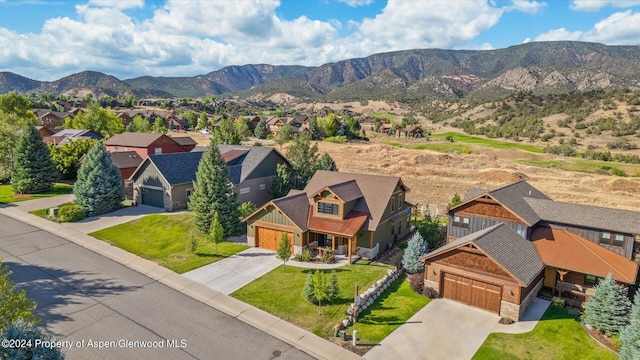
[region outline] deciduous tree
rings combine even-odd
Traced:
[[[283,261],[283,271],[286,272],[286,262],[290,259],[291,255],[291,245],[287,233],[282,233],[281,238],[278,245],[277,253],[276,257]]]
[[[271,186],[271,195],[273,198],[277,198],[285,196],[290,191],[291,187],[291,173],[288,164],[278,164],[276,168],[277,175],[273,178]]]
[[[18,141],[14,150],[14,170],[12,176],[12,186],[15,192],[20,193],[40,193],[48,191],[51,189],[58,176],[55,166],[51,158],[49,150],[44,143],[40,134],[33,126],[27,126]]]
[[[61,146],[57,146],[52,144],[48,145],[52,160],[61,178],[66,179],[76,179],[80,158],[87,153],[92,146],[98,141],[94,139],[79,139],[77,140],[68,142]]]
[[[205,151],[199,164],[194,183],[194,190],[188,202],[189,209],[195,212],[195,223],[198,229],[203,233],[207,233],[210,228],[214,213],[218,213],[220,221],[224,226],[224,233],[225,237],[231,236],[237,234],[240,230],[240,215],[237,202],[237,196],[233,191],[233,184],[229,178],[227,165],[222,158],[216,144],[213,140]]]
[[[121,133],[125,130],[121,120],[116,115],[114,111],[110,108],[103,108],[96,102],[92,102],[87,106],[88,112],[86,113],[79,112],[75,117],[66,117],[63,127],[66,128],[90,130],[103,136],[104,137],[109,137],[115,134]]]
[[[156,117],[154,121],[153,125],[151,129],[152,132],[161,134],[165,134],[168,130],[165,124],[163,119],[159,117]]]
[[[7,266],[0,261],[0,331],[1,333],[8,324],[20,321],[31,323],[35,323],[37,319],[34,314],[36,307],[36,303],[27,298],[25,290],[17,290],[14,283],[10,278],[12,273]]]
[[[5,183],[9,181],[13,168],[13,149],[18,138],[24,127],[29,126],[35,126],[36,122],[36,116],[30,111],[31,103],[25,96],[12,92],[0,96],[0,183]]]
[[[241,142],[241,138],[231,120],[227,119],[224,119],[220,121],[219,127],[214,129],[213,136],[214,141],[219,144],[235,145],[239,145]]]
[[[209,232],[207,236],[209,240],[215,244],[215,251],[217,254],[218,248],[218,244],[224,240],[224,229],[221,223],[220,223],[218,214],[216,211],[212,220]]]
[[[74,185],[75,202],[85,207],[87,216],[94,216],[114,211],[120,208],[121,203],[124,199],[124,190],[119,170],[113,163],[110,155],[103,144],[98,142],[89,150],[78,173],[77,181]]]
[[[132,120],[132,122],[128,125],[126,130],[129,132],[144,132],[146,133],[151,132],[151,125],[148,120],[144,119],[141,115],[136,115]]]

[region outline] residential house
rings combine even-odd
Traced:
[[[55,129],[56,127],[60,127],[64,124],[65,118],[71,116],[68,112],[62,112],[54,111],[43,109],[33,109],[32,111],[36,116],[38,125],[40,125],[51,129]]]
[[[347,255],[350,261],[353,254],[358,254],[370,258],[376,257],[379,252],[386,249],[411,232],[411,205],[405,201],[406,194],[409,190],[399,177],[322,171],[317,171],[307,185],[302,191],[291,191],[287,196],[271,200],[245,219],[247,226],[248,245],[276,250],[282,234],[287,234],[293,245],[294,252],[299,253],[304,249],[329,248],[337,254]]]
[[[71,141],[75,141],[81,139],[91,139],[100,140],[104,137],[90,130],[72,129],[63,129],[58,131],[54,134],[46,138],[45,137],[45,142],[53,144],[57,146],[61,146]]]
[[[520,181],[495,190],[470,189],[460,204],[449,209],[448,244],[421,258],[425,263],[425,285],[442,296],[497,313],[518,320],[530,302],[542,289],[545,294],[561,296],[577,306],[587,300],[597,280],[611,274],[619,284],[631,285],[636,281],[638,265],[634,260],[634,247],[640,234],[640,212],[556,202],[526,182]]]
[[[192,138],[188,136],[172,136],[171,138],[185,149],[185,151],[191,151],[197,146],[197,142]]]
[[[106,147],[108,152],[135,151],[140,157],[144,158],[149,155],[156,154],[154,155],[181,152],[188,152],[180,144],[167,135],[155,133],[147,133],[125,132],[123,133],[114,135],[105,142]]]
[[[405,136],[406,137],[416,138],[420,138],[424,136],[424,133],[421,127],[416,125],[411,125],[397,131],[401,131]]]
[[[138,167],[142,163],[143,159],[139,154],[134,151],[124,151],[122,152],[114,152],[110,153],[111,158],[113,163],[119,169],[122,181],[125,188],[125,196],[129,199],[133,199],[133,189],[131,181],[128,180]]]
[[[130,178],[133,182],[134,192],[134,199],[140,203],[163,208],[168,211],[186,208],[187,200],[193,188],[193,183],[202,151],[194,151],[189,153],[198,155],[185,155],[188,153],[178,153],[160,156],[151,155],[140,164]],[[276,174],[277,165],[289,163],[275,148],[267,147],[250,147],[230,145],[217,145],[222,157],[228,167],[230,180],[232,181],[237,198],[239,204],[250,201],[256,206],[261,206],[272,198],[270,192],[273,178]]]
[[[43,126],[36,126],[36,129],[44,139],[45,139],[55,134],[55,131],[47,127]]]

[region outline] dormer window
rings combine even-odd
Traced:
[[[331,203],[325,202],[318,202],[317,206],[318,212],[319,213],[323,214],[336,215],[339,213],[338,204]]]

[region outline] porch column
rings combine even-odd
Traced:
[[[331,249],[333,251],[335,251],[335,240],[336,236],[334,235],[331,236],[332,240]]]
[[[352,255],[351,248],[353,239],[354,238],[350,237],[348,239],[348,256],[349,266],[351,263],[351,253]]]

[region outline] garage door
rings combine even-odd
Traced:
[[[164,208],[164,194],[162,190],[151,189],[142,187],[141,192],[142,197],[141,204],[157,207]]]
[[[499,286],[453,274],[444,273],[443,297],[461,302],[465,304],[483,309],[496,313],[500,312],[501,287]]]
[[[285,233],[287,234],[293,250],[293,233],[291,232],[284,231],[273,229],[258,227],[256,235],[256,246],[262,248],[273,250],[277,250],[282,234]]]

